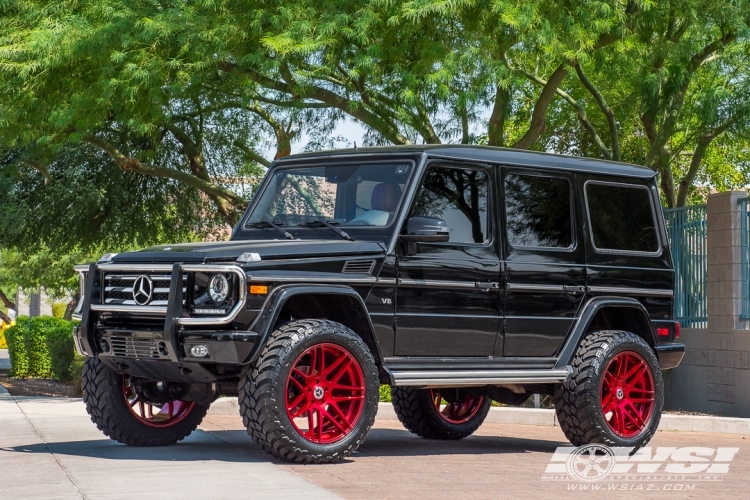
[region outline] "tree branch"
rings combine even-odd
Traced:
[[[17,311],[17,307],[16,304],[11,301],[1,289],[0,290],[0,300],[7,309],[12,309]]]
[[[543,132],[546,126],[546,115],[548,108],[554,97],[557,89],[563,80],[567,75],[567,70],[564,64],[560,64],[555,70],[546,83],[536,102],[532,114],[531,123],[528,130],[512,147],[518,149],[528,149],[536,142]]]
[[[574,67],[579,78],[585,88],[589,91],[596,101],[600,109],[605,116],[608,122],[611,142],[611,158],[620,162],[621,158],[619,136],[615,115],[613,111],[606,102],[603,96],[585,74],[580,64],[577,60]]]
[[[244,144],[237,140],[233,142],[233,145],[239,149],[247,156],[253,161],[265,167],[270,167],[272,161],[269,161],[259,154],[253,149]]]
[[[52,178],[47,168],[41,163],[37,161],[25,159],[20,161],[22,163],[28,166],[33,168],[38,171],[43,175],[44,179],[44,184],[48,185],[52,182]]]
[[[511,95],[509,90],[504,88],[500,85],[497,85],[495,98],[491,115],[489,119],[488,134],[488,144],[491,146],[504,146],[505,121],[506,121],[509,109]]]

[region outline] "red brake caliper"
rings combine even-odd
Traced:
[[[602,411],[611,430],[620,437],[629,438],[636,436],[644,430],[649,422],[654,408],[655,388],[654,378],[651,369],[642,356],[632,351],[623,351],[614,356],[609,362],[604,372],[601,387],[601,401]]]
[[[286,382],[286,399],[285,404],[288,416],[296,431],[304,438],[314,443],[325,444],[334,443],[349,434],[358,422],[365,405],[365,387],[364,376],[359,363],[349,351],[343,347],[332,343],[322,343],[308,348],[295,361]]]

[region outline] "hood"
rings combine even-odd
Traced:
[[[325,240],[244,240],[238,241],[191,243],[155,246],[140,251],[117,254],[109,261],[115,263],[135,263],[212,262],[222,262],[233,261],[243,253],[250,252],[259,254],[262,260],[360,255],[371,255],[382,254],[386,251],[382,243],[369,241]]]

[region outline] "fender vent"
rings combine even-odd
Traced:
[[[349,274],[371,274],[372,271],[375,265],[375,260],[362,260],[360,261],[347,261],[344,266],[342,273]]]

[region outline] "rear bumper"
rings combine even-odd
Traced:
[[[655,348],[659,364],[661,370],[665,370],[677,367],[682,360],[685,354],[685,344],[678,344],[672,343],[670,344],[665,344],[657,345]]]

